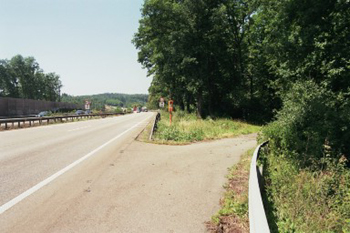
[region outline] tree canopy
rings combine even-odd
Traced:
[[[52,73],[46,73],[41,69],[39,65],[33,57],[25,57],[25,58],[20,55],[17,55],[9,60],[0,60],[0,97],[6,97],[23,98],[40,100],[55,101],[60,101],[60,93],[62,86],[59,75]]]
[[[150,89],[150,100],[156,103],[160,96],[172,98],[181,109],[196,110],[201,117],[226,115],[251,120],[269,121],[273,116],[273,110],[281,108],[283,95],[291,89],[292,84],[299,80],[312,80],[336,92],[346,92],[349,87],[349,27],[349,2],[345,0],[334,1],[328,0],[313,0],[307,1],[293,0],[177,0],[145,0],[142,9],[142,15],[138,31],[134,36],[133,43],[139,51],[138,60],[148,71],[153,80]]]

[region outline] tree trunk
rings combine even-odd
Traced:
[[[203,118],[203,100],[202,91],[200,91],[197,95],[197,117],[199,118]]]
[[[185,109],[184,98],[180,98],[179,101],[179,106],[181,111],[184,111]]]

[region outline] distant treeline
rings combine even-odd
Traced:
[[[52,73],[44,73],[44,72],[34,58],[35,57],[24,57],[20,55],[17,55],[9,60],[5,59],[0,61],[0,97],[8,97],[30,99],[52,101],[60,101],[60,92],[62,85],[59,75]]]
[[[97,110],[105,110],[105,105],[109,105],[119,107],[145,106],[147,102],[148,98],[148,94],[127,94],[109,93],[106,93],[102,94],[91,95],[77,96],[72,96],[67,94],[63,94],[62,97],[62,101],[65,102],[79,104],[84,104],[86,99],[87,100],[92,102],[91,108]]]

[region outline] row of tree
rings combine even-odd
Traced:
[[[347,0],[235,0],[145,0],[142,10],[142,16],[138,31],[132,41],[139,50],[139,60],[153,79],[150,89],[150,102],[156,104],[161,96],[172,97],[181,109],[196,110],[200,117],[224,115],[262,121],[270,120],[273,115],[273,110],[281,107],[283,97],[297,80],[311,80],[336,92],[346,92],[350,86],[349,60],[350,56],[349,43],[350,8]]]
[[[0,60],[0,97],[6,97],[21,98],[42,100],[53,101],[60,101],[60,93],[62,85],[60,79],[59,75],[52,73],[46,73],[41,69],[39,65],[33,57],[22,57],[21,55],[17,55],[9,60]]]

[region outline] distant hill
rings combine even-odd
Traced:
[[[92,102],[91,107],[91,109],[100,110],[105,110],[105,105],[109,105],[113,106],[122,107],[145,106],[147,102],[148,98],[148,94],[129,94],[109,93],[105,93],[103,94],[89,95],[77,96],[73,96],[66,94],[62,94],[62,96],[61,101],[71,103],[80,104],[80,105],[85,103],[85,99]]]

